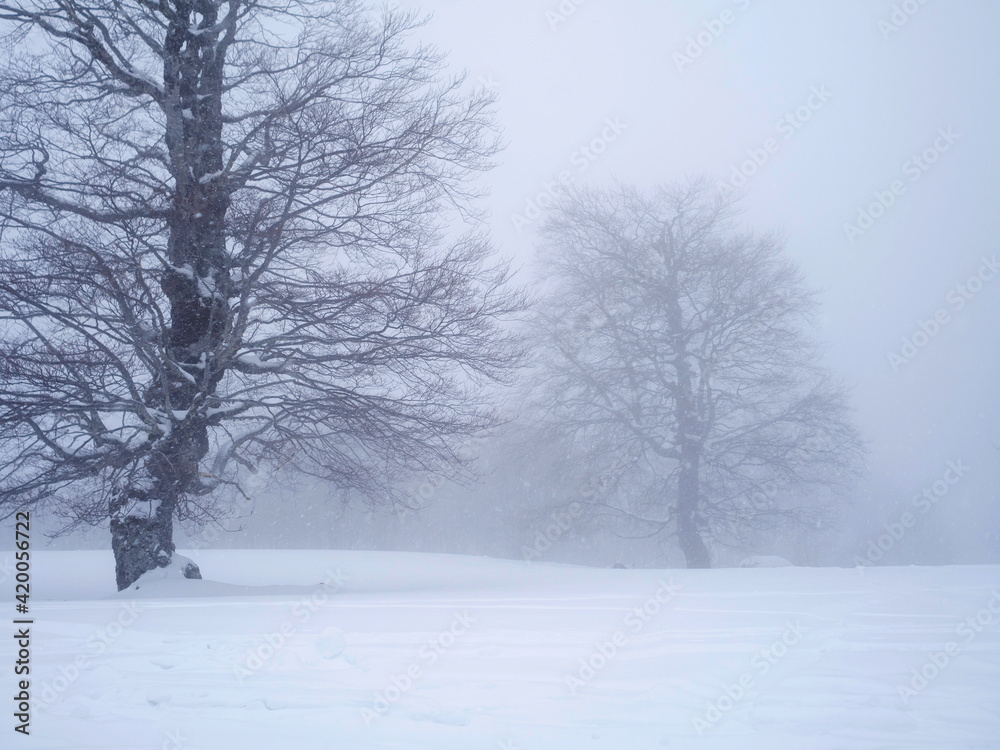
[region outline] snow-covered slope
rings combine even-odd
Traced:
[[[323,551],[203,551],[185,553],[197,561],[206,580],[147,579],[138,591],[114,592],[111,554],[92,552],[47,552],[34,555],[32,598],[32,736],[15,736],[8,717],[0,746],[31,748],[115,748],[168,750],[425,748],[433,750],[711,748],[731,750],[913,748],[1000,748],[1000,567],[826,569],[776,568],[697,571],[604,570],[442,555]],[[3,666],[14,663],[11,637],[0,648]]]

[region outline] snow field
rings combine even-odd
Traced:
[[[196,750],[202,748],[409,748],[509,750],[593,748],[1000,748],[1000,566],[831,569],[611,570],[444,555],[364,552],[203,550],[192,554],[207,580],[143,578],[138,591],[115,592],[110,552],[39,552],[33,557],[32,736],[18,737],[16,747]],[[1,658],[12,663],[10,643]]]

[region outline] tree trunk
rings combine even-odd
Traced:
[[[173,518],[176,502],[150,500],[133,491],[123,490],[125,496],[112,500],[111,517],[112,547],[115,559],[116,582],[119,591],[126,589],[148,571],[171,564],[175,547],[173,541]],[[188,562],[183,571],[185,578],[202,578],[196,564]]]
[[[697,451],[683,447],[678,485],[677,522],[679,543],[688,568],[711,568],[710,554],[698,530],[698,506],[700,461]]]
[[[168,265],[159,281],[171,307],[166,353],[173,366],[165,369],[164,383],[156,382],[145,394],[146,403],[171,418],[171,432],[153,441],[136,486],[125,488],[119,509],[112,511],[112,533],[119,590],[127,587],[146,571],[170,565],[175,548],[172,539],[174,513],[185,494],[199,489],[199,464],[210,448],[205,408],[226,370],[217,356],[231,323],[229,300],[231,285],[225,227],[230,198],[222,176],[223,164],[221,105],[224,55],[219,53],[216,3],[199,0],[180,4],[166,34],[164,72],[166,130],[165,137],[174,184],[173,211],[168,220]],[[201,578],[196,565],[188,563],[184,576]]]
[[[667,326],[673,351],[676,371],[676,416],[680,453],[680,468],[676,509],[678,540],[688,568],[711,568],[710,554],[698,530],[700,460],[704,427],[700,418],[692,368],[688,358],[691,347],[682,309],[678,265],[682,261],[675,249],[672,235],[664,234],[659,252],[665,263],[669,265],[667,293],[664,298]]]

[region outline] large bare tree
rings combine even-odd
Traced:
[[[502,321],[522,304],[476,225],[470,179],[488,166],[496,148],[491,97],[444,73],[441,54],[408,42],[418,18],[390,11],[375,16],[351,0],[330,2],[245,0],[0,1],[6,44],[0,79],[0,512],[47,502],[75,522],[110,523],[120,589],[173,559],[173,523],[222,511],[218,500],[239,489],[240,471],[285,464],[350,489],[385,498],[397,477],[415,468],[441,470],[461,465],[463,440],[495,420],[483,389],[505,377],[518,352]]]
[[[551,212],[542,232],[541,269],[547,281],[532,333],[538,353],[536,400],[547,427],[573,439],[588,468],[589,503],[593,511],[629,521],[638,532],[675,534],[689,567],[710,567],[712,557],[705,539],[732,540],[744,529],[794,520],[814,520],[816,507],[782,500],[805,485],[839,483],[859,469],[862,447],[850,420],[845,390],[823,368],[808,325],[814,301],[793,264],[783,257],[779,238],[738,229],[732,200],[695,180],[645,195],[628,188],[576,191]]]

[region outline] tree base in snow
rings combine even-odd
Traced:
[[[199,567],[190,559],[174,554],[174,545],[172,539],[172,521],[168,518],[161,518],[157,515],[149,519],[130,516],[111,520],[112,544],[116,566],[116,580],[119,591],[127,589],[147,572],[177,565],[184,578],[201,579]]]

